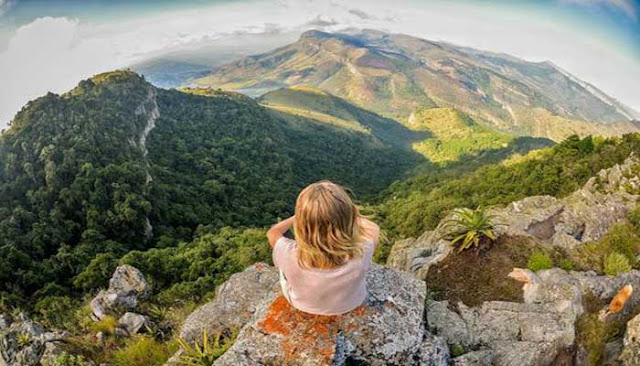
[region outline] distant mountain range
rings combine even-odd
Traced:
[[[433,42],[406,35],[366,30],[350,33],[329,33],[313,31],[304,32],[298,41],[270,52],[249,57],[215,68],[210,74],[191,80],[195,85],[240,91],[251,96],[257,96],[279,88],[293,86],[311,86],[345,99],[358,106],[406,124],[417,111],[432,108],[454,108],[468,115],[481,124],[518,135],[547,137],[558,141],[572,134],[586,135],[590,134],[609,135],[638,131],[640,114],[609,96],[592,85],[581,80],[549,62],[528,62],[509,55],[487,52],[440,42]]]

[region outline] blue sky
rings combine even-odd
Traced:
[[[303,31],[313,28],[335,31],[349,27],[372,28],[415,35],[426,39],[446,41],[476,48],[512,54],[533,61],[549,60],[636,109],[640,110],[640,3],[635,0],[420,0],[388,1],[366,0],[104,0],[0,0],[0,80],[4,81],[0,93],[0,127],[11,119],[17,110],[29,100],[51,91],[59,93],[70,89],[80,80],[96,73],[127,66],[164,53],[206,45],[215,51],[215,43],[237,34],[268,35],[271,42],[286,44]]]

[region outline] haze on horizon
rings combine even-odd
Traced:
[[[397,2],[353,0],[247,0],[243,1],[197,0],[172,1],[114,0],[53,0],[45,2],[32,0],[0,0],[0,79],[3,85],[0,92],[0,129],[4,126],[25,103],[50,91],[60,93],[69,90],[81,80],[97,73],[125,67],[159,56],[208,49],[193,62],[214,64],[217,50],[239,40],[247,44],[234,44],[238,56],[264,51],[293,41],[305,30],[337,31],[348,28],[368,28],[412,35],[431,40],[448,42],[480,49],[509,54],[532,61],[549,60],[635,109],[640,110],[640,8],[635,0],[553,0],[508,2],[504,0],[474,1],[469,0],[451,1],[438,0]]]

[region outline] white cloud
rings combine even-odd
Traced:
[[[123,67],[166,52],[224,40],[226,35],[250,33],[298,32],[311,28],[321,27],[330,31],[350,27],[373,28],[416,35],[427,39],[447,41],[477,48],[509,53],[535,61],[548,59],[634,107],[640,110],[640,94],[633,80],[640,80],[640,63],[628,59],[589,36],[557,24],[539,23],[527,14],[495,13],[480,7],[446,1],[416,2],[400,7],[388,2],[369,0],[265,0],[251,3],[232,3],[195,10],[175,12],[153,16],[142,16],[133,20],[104,23],[89,23],[67,18],[40,18],[19,28],[12,34],[5,51],[0,50],[0,128],[27,102],[50,91],[58,93],[69,90],[82,79],[97,73]]]

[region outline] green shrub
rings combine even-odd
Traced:
[[[635,263],[637,255],[640,255],[640,238],[638,235],[637,230],[632,225],[626,224],[618,224],[611,227],[601,239],[600,244],[606,255],[616,252],[625,256],[629,261],[629,263]]]
[[[38,319],[42,324],[48,328],[53,328],[62,329],[73,332],[77,327],[75,313],[77,306],[72,299],[66,296],[50,296],[44,298],[36,303],[34,310],[38,315]]]
[[[558,259],[557,264],[558,267],[567,271],[570,271],[575,269],[575,264],[571,259],[567,258],[560,258],[562,259]]]
[[[114,334],[116,329],[118,320],[112,316],[108,315],[101,319],[100,321],[96,322],[91,325],[91,331],[95,333],[102,332],[106,334],[110,335]]]
[[[629,222],[633,225],[636,230],[640,230],[640,205],[636,205],[636,207],[630,212],[628,216]]]
[[[163,344],[149,337],[143,336],[137,336],[128,340],[124,347],[114,352],[112,365],[117,366],[154,366],[164,364],[168,359],[177,349],[175,342],[171,342]]]
[[[527,263],[527,268],[535,272],[541,270],[545,269],[549,269],[553,267],[553,261],[551,257],[546,252],[537,251],[532,254],[529,259]]]
[[[607,256],[604,262],[604,273],[611,276],[617,276],[622,273],[629,272],[632,268],[627,257],[617,252],[613,252]]]
[[[489,214],[483,207],[479,207],[474,210],[467,208],[463,208],[455,209],[451,218],[446,221],[444,225],[446,233],[444,236],[450,238],[452,245],[457,246],[459,252],[471,248],[477,251],[489,246],[497,239],[494,230],[496,225],[493,221],[496,216]]]

